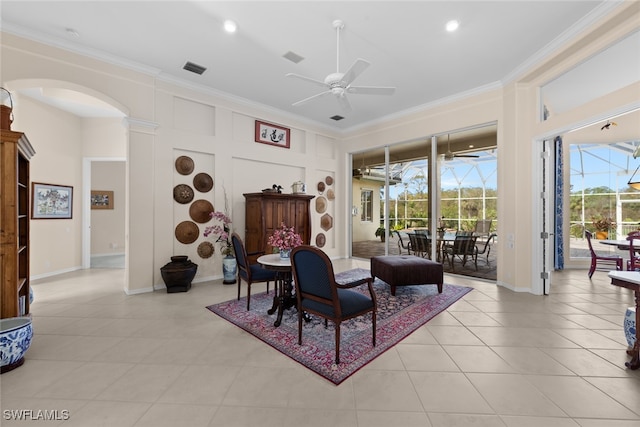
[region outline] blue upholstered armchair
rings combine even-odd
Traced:
[[[233,247],[236,259],[238,271],[238,292],[237,299],[240,300],[241,285],[242,279],[248,284],[247,295],[247,311],[250,309],[251,283],[266,282],[266,286],[267,294],[269,291],[269,281],[276,281],[276,272],[274,271],[263,268],[260,264],[249,264],[248,255],[242,240],[236,233],[233,233],[231,237]],[[262,254],[257,252],[250,255]]]
[[[343,321],[370,313],[372,320],[372,345],[376,345],[376,320],[377,304],[371,277],[347,284],[340,284],[335,281],[332,263],[326,254],[320,249],[310,246],[300,246],[293,249],[291,256],[292,269],[296,292],[298,315],[298,344],[302,345],[302,321],[304,312],[324,318],[326,327],[328,319],[335,323],[335,345],[336,351],[335,362],[339,365],[340,341],[340,326]],[[369,295],[348,289],[364,284],[368,286]]]

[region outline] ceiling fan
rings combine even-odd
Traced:
[[[481,157],[479,155],[467,154],[454,154],[450,149],[450,142],[449,133],[447,136],[447,150],[444,155],[444,159],[447,161],[453,160],[455,158],[477,158]]]
[[[346,110],[351,110],[351,105],[347,97],[347,93],[373,95],[391,95],[395,92],[395,87],[366,86],[352,86],[351,84],[370,64],[368,61],[358,58],[345,73],[341,73],[339,67],[339,46],[340,30],[344,28],[344,24],[342,20],[335,20],[332,25],[336,29],[337,37],[337,61],[336,72],[328,75],[323,81],[293,73],[286,74],[287,77],[294,77],[324,87],[326,90],[317,94],[293,103],[293,106],[301,105],[318,98],[332,94],[337,98],[340,105]]]

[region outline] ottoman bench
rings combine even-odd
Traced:
[[[438,292],[442,294],[443,286],[443,265],[437,262],[414,256],[375,256],[371,258],[371,274],[374,280],[377,277],[391,286],[391,295],[395,295],[396,286],[432,284],[436,284],[438,288]]]

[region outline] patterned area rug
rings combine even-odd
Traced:
[[[438,294],[436,285],[396,287],[396,296],[390,296],[390,287],[377,278],[374,284],[378,305],[376,346],[372,347],[372,335],[371,316],[367,315],[341,323],[341,336],[340,364],[335,365],[335,332],[333,324],[329,322],[328,328],[324,328],[324,320],[315,316],[308,322],[303,322],[302,346],[297,344],[298,335],[297,312],[295,308],[285,310],[281,324],[277,329],[274,325],[276,314],[268,315],[267,311],[273,304],[273,291],[268,296],[265,292],[251,296],[251,310],[247,312],[245,298],[212,305],[207,307],[211,311],[248,332],[279,351],[337,385],[431,319],[469,292],[473,288],[444,284],[442,295]],[[366,269],[355,269],[336,274],[336,281],[345,283],[364,277],[370,277],[370,271]],[[354,289],[368,293],[365,285]]]

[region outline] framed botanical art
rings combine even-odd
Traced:
[[[255,141],[261,143],[278,146],[285,148],[290,148],[290,129],[276,125],[256,120],[255,123]]]
[[[91,190],[91,209],[114,209],[114,191]]]
[[[68,219],[72,218],[73,195],[73,187],[69,186],[32,182],[32,207],[31,211],[32,219]]]

